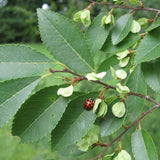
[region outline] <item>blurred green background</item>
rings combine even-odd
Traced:
[[[24,1],[20,0],[0,0],[0,44],[9,43],[23,43],[32,47],[45,54],[49,54],[45,47],[41,44],[40,35],[38,29],[37,21],[36,8],[49,8],[54,11],[58,12],[72,19],[74,13],[86,7],[90,3],[85,0],[28,0]],[[49,135],[43,139],[36,143],[32,144],[19,144],[20,140],[18,137],[13,137],[11,134],[11,128],[12,120],[4,126],[4,127],[0,129],[0,160],[63,160],[80,160],[92,158],[98,154],[103,148],[98,147],[93,149],[92,151],[86,154],[81,154],[83,153],[77,151],[74,146],[63,151],[57,152],[51,152],[50,147],[50,139]],[[156,147],[160,158],[160,139],[159,118],[160,111],[156,110],[142,121],[142,128],[146,129],[151,135],[156,145]],[[110,8],[106,6],[94,6],[91,11],[92,18],[101,12],[109,10]],[[123,146],[127,151],[131,153],[130,142],[131,133],[136,129],[134,127],[133,130],[126,134],[123,138],[125,140],[125,144]],[[160,8],[160,4],[159,0],[153,0],[151,1],[143,0],[145,7]],[[140,11],[135,14],[135,19],[143,15],[143,17],[152,18],[155,16],[155,13]],[[160,101],[160,95],[154,94],[150,88],[148,94]],[[120,15],[124,12],[128,12],[125,10],[118,9],[113,13],[116,15]],[[113,135],[110,137],[103,140],[107,142],[117,135]],[[145,109],[147,110],[152,104],[146,102]],[[114,150],[114,145],[109,149],[108,154]],[[48,81],[46,85],[50,85]],[[79,26],[83,29],[81,25]]]
[[[84,8],[89,4],[89,0],[24,0],[26,1],[18,0],[0,0],[0,43],[6,43],[27,42],[31,43],[36,42],[40,42],[40,35],[38,29],[37,20],[36,9],[38,8],[42,8],[42,6],[47,9],[47,5],[52,10],[60,13],[70,18],[72,18],[75,12]],[[98,5],[100,6],[96,6],[92,7],[91,12],[92,18],[101,12],[109,10],[110,8],[106,6],[104,6]],[[159,0],[153,0],[151,1],[143,0],[145,6],[147,7],[160,8],[160,4]],[[149,12],[140,11],[135,14],[136,17],[143,15],[143,16],[153,18],[154,14],[150,12]],[[117,9],[114,13],[115,15],[120,14],[123,12],[127,12],[128,10]],[[101,1],[103,0],[99,0],[97,1]]]

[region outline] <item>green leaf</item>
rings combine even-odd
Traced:
[[[148,33],[144,38],[140,44],[136,53],[135,60],[135,64],[137,64],[143,62],[149,61],[156,58],[160,57],[159,51],[160,49],[160,36],[156,36],[159,35],[160,35],[160,28],[158,28],[154,30],[153,31]]]
[[[0,81],[18,78],[34,76],[40,75],[44,70],[48,71],[50,67],[54,67],[55,65],[54,61],[48,58],[44,55],[41,53],[36,51],[31,48],[25,46],[19,45],[15,45],[11,44],[13,45],[6,45],[0,46]]]
[[[144,76],[145,80],[150,87],[155,91],[159,93],[160,93],[160,58],[158,58],[158,59],[150,61],[151,62],[142,63],[142,69]]]
[[[90,111],[85,110],[83,106],[84,103],[86,99],[90,98],[94,98],[99,94],[97,93],[90,93],[79,97],[70,102],[61,120],[57,126],[52,132],[51,141],[52,145],[51,143],[53,149],[59,149],[64,148],[72,144],[73,144],[85,136],[85,135],[88,131],[96,119],[96,115],[94,114],[92,110]]]
[[[104,51],[106,53],[113,53],[113,54],[120,51],[125,50],[125,49],[130,47],[136,43],[140,38],[140,36],[141,35],[137,34],[130,33],[125,39],[118,44],[117,45],[113,45],[111,39],[111,37],[109,36],[106,41],[102,49],[102,51]]]
[[[114,116],[110,113],[109,115],[105,116],[106,120],[104,120],[101,124],[101,135],[102,137],[110,135],[117,131],[122,125],[124,121],[124,117],[122,118],[118,118]]]
[[[54,128],[55,128],[58,122],[61,118],[66,108],[68,103],[68,99],[66,98],[60,97],[57,95],[57,91],[59,87],[55,86],[53,87],[49,87],[41,90],[34,95],[29,98],[22,106],[22,107],[17,113],[13,122],[12,134],[21,138],[21,142],[23,143],[27,142],[36,141],[45,136]]]
[[[118,61],[117,56],[113,56],[108,58],[101,64],[100,65],[98,69],[98,72],[104,71],[108,71],[110,68],[110,66],[114,66],[118,64],[119,63],[119,59]]]
[[[39,26],[42,39],[48,49],[53,55],[56,59],[63,63],[71,69],[77,72],[82,72],[87,73],[85,72],[90,72],[94,69],[92,69],[93,65],[93,61],[92,56],[86,43],[83,35],[77,26],[76,26],[69,20],[61,15],[57,13],[46,10],[40,9],[37,10],[38,14]]]
[[[100,126],[101,128],[101,135],[102,137],[110,135],[117,131],[122,125],[124,121],[125,117],[125,116],[121,118],[118,118],[113,115],[111,110],[114,103],[118,101],[118,99],[115,100],[110,104],[108,108],[109,108],[109,111],[105,117],[106,120],[104,120],[102,121]]]
[[[136,68],[131,74],[127,82],[127,86],[129,87],[130,91],[137,93],[139,93],[145,95],[146,95],[146,88],[147,88],[142,71],[141,72],[141,67],[140,65],[136,67]],[[128,117],[133,121],[141,114],[144,104],[144,102],[145,100],[139,97],[130,95],[127,100],[126,103],[128,107]]]
[[[155,22],[153,25],[149,26],[146,30],[148,32],[153,31],[151,30],[155,29],[160,26],[160,16]]]
[[[112,41],[113,45],[116,45],[120,42],[127,36],[130,31],[133,19],[133,16],[130,14],[126,14],[122,16],[116,21],[116,24],[114,28],[113,27],[112,36]]]
[[[103,27],[101,27],[101,21],[102,17],[106,14],[103,13],[96,17],[87,30],[85,34],[86,36],[87,41],[91,50],[91,51],[93,54],[94,55],[100,50],[106,39],[109,34],[110,25],[106,25]]]
[[[64,156],[67,157],[69,156],[73,158],[73,157],[77,158],[77,156],[80,156],[85,153],[77,149],[76,144],[74,144],[69,146],[68,147],[58,151],[58,154],[63,156],[64,158]],[[56,158],[55,160],[57,160]]]
[[[0,127],[2,126],[11,119],[24,102],[27,99],[31,92],[33,90],[40,80],[40,77],[26,77],[28,78],[24,78],[18,79],[5,81],[0,83],[0,91],[1,95],[0,102]]]
[[[144,130],[138,130],[133,134],[132,139],[132,149],[135,159],[136,160],[158,160],[157,152],[153,141],[150,135]]]

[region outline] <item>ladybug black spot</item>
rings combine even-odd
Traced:
[[[93,109],[94,105],[94,100],[91,98],[87,99],[84,103],[84,107],[86,110],[90,110]]]

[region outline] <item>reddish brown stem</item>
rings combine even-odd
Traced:
[[[92,159],[90,160],[94,160],[98,158],[101,158],[104,153],[111,145],[117,141],[131,128],[147,115],[147,114],[152,112],[154,109],[159,108],[160,108],[160,103],[159,103],[155,100],[148,96],[140,94],[140,93],[129,92],[127,95],[128,96],[132,95],[135,96],[142,98],[143,98],[156,104],[155,106],[154,106],[150,109],[142,114],[137,120],[132,123],[127,127],[125,127],[125,130],[111,142],[108,144],[101,143],[97,143],[93,144],[93,146],[97,146],[106,147],[100,154]],[[76,80],[88,80],[87,78],[83,76],[71,71],[72,70],[67,69],[61,70],[61,71],[49,69],[51,73],[61,72],[65,73],[69,73],[71,74],[80,77]],[[116,90],[116,87],[109,85],[98,80],[96,81],[91,81],[91,82],[103,85],[104,86],[107,88],[110,88]]]
[[[145,112],[135,121],[127,127],[126,127],[124,131],[112,141],[108,144],[105,144],[106,146],[106,148],[97,156],[92,159],[89,160],[94,160],[100,157],[102,157],[102,155],[103,155],[106,150],[107,152],[107,150],[111,145],[117,141],[131,128],[136,124],[140,122],[139,121],[143,119],[147,114],[151,113],[154,109],[159,108],[160,108],[160,104],[153,106],[152,108]],[[98,146],[98,145],[99,144],[95,145]],[[104,146],[104,142],[103,145]]]
[[[160,10],[159,13],[158,11],[154,19],[153,18],[152,26],[158,18],[160,14]]]
[[[136,11],[142,10],[156,12],[160,12],[160,10],[159,9],[149,8],[142,8],[144,7],[140,8],[137,8],[124,5],[125,6],[115,5],[111,3],[105,2],[97,2],[93,0],[88,0],[91,2],[98,5],[106,5],[111,6],[115,8],[117,8],[130,9]]]
[[[72,70],[67,69],[61,70],[57,70],[49,69],[51,73],[55,73],[60,72],[65,73],[69,73],[73,75],[77,76],[81,79],[79,80],[87,80],[87,78],[81,75],[71,71]],[[139,93],[130,92],[126,95],[130,96],[131,95],[146,99],[147,100],[152,102],[158,105],[160,104],[160,103],[159,103],[150,97],[145,95],[143,95]],[[108,89],[110,89],[108,88],[112,89],[116,90],[116,87],[109,85],[98,80],[96,81],[91,81],[91,82],[103,85],[104,86]]]
[[[94,143],[93,146],[98,146],[105,147],[109,146],[107,144],[98,142],[99,143]]]

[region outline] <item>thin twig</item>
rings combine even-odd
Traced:
[[[91,2],[98,5],[106,5],[111,6],[115,8],[117,8],[130,9],[136,11],[141,11],[139,10],[143,11],[141,10],[145,11],[143,10],[147,11],[158,12],[160,12],[160,10],[159,9],[149,8],[138,8],[127,6],[114,5],[114,4],[106,2],[97,2],[93,0],[88,0]]]
[[[131,128],[136,124],[140,122],[139,121],[143,119],[147,114],[151,113],[154,109],[159,108],[160,108],[160,104],[156,105],[151,108],[147,111],[142,114],[139,118],[127,127],[126,127],[124,131],[111,142],[108,144],[104,144],[103,142],[103,146],[107,145],[106,146],[106,148],[97,156],[92,159],[89,160],[94,160],[98,158],[101,158],[105,151],[107,151],[107,150],[111,145],[117,141]],[[97,146],[98,146],[97,142],[96,145]],[[101,144],[100,145],[101,147]]]
[[[49,69],[51,73],[61,72],[65,73],[69,73],[73,75],[77,76],[81,78],[81,80],[89,80],[87,78],[81,75],[71,71],[72,70],[67,69],[61,70],[57,70]],[[130,92],[126,95],[130,96],[131,95],[146,99],[147,100],[152,102],[156,104],[156,105],[160,105],[160,103],[159,103],[155,100],[153,99],[149,96],[143,95],[139,93]],[[108,88],[112,89],[116,90],[116,87],[109,85],[98,80],[96,81],[91,81],[91,82],[103,85],[104,86],[108,89],[110,89]]]
[[[126,95],[130,96],[131,95],[146,99],[147,100],[152,102],[156,104],[156,105],[152,107],[152,108],[145,112],[136,120],[127,127],[125,127],[125,130],[118,136],[112,141],[108,144],[101,143],[97,143],[93,144],[93,146],[97,146],[106,147],[101,153],[92,159],[90,160],[94,160],[98,158],[101,158],[102,156],[112,144],[119,140],[126,132],[136,124],[138,124],[147,114],[151,113],[154,109],[159,108],[160,108],[160,103],[153,99],[149,96],[143,95],[139,93],[130,92]],[[131,9],[133,11],[148,11],[157,12],[157,13],[154,19],[152,24],[154,24],[157,19],[158,18],[160,14],[160,10],[159,9],[149,8],[142,8],[144,7],[138,8],[132,7],[124,5],[125,6],[115,5],[111,3],[105,2],[97,2],[93,0],[88,0],[93,3],[91,4],[106,5],[114,7],[112,8],[116,8]],[[65,69],[61,71],[57,71],[50,69],[51,74],[52,73],[61,72],[69,73],[73,75],[77,76],[81,78],[81,80],[87,80],[87,78],[83,76],[71,71],[72,70],[66,69]],[[96,81],[90,81],[92,82],[100,84],[106,87],[106,88],[110,88],[116,90],[116,87],[109,85],[98,80]]]
[[[158,11],[154,19],[153,18],[152,26],[158,18],[160,14],[160,10],[159,13]]]
[[[108,144],[101,143],[97,143],[93,144],[93,146],[97,146],[106,147],[100,154],[92,159],[90,160],[95,160],[97,158],[101,158],[104,153],[111,145],[117,141],[131,128],[136,124],[138,124],[140,120],[144,118],[147,114],[152,112],[154,109],[159,108],[160,108],[160,103],[159,103],[155,100],[148,96],[140,94],[140,93],[129,92],[127,95],[129,96],[131,95],[146,99],[147,100],[152,102],[156,104],[156,105],[152,107],[152,108],[147,111],[143,113],[142,114],[140,117],[127,127],[124,128],[125,130],[111,142]],[[77,76],[82,80],[88,80],[87,78],[68,69],[61,70],[57,70],[49,69],[51,73],[61,72],[65,73],[69,73],[73,75]],[[98,80],[96,81],[90,81],[92,82],[103,85],[104,86],[107,88],[110,88],[116,90],[116,87],[109,85]]]

